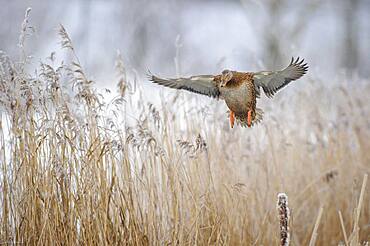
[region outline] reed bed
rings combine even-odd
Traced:
[[[370,91],[369,81],[348,81],[345,76],[339,76],[337,85],[324,87],[325,81],[310,74],[299,83],[304,86],[286,89],[294,92],[276,96],[273,102],[261,101],[266,112],[264,122],[251,129],[241,128],[229,129],[225,107],[216,101],[212,107],[200,97],[184,93],[151,91],[161,94],[159,102],[150,101],[145,95],[142,84],[149,83],[125,65],[121,57],[116,58],[118,92],[101,92],[87,76],[77,56],[72,42],[62,25],[59,32],[63,49],[69,57],[69,62],[57,62],[57,53],[42,61],[35,72],[27,68],[32,62],[27,54],[24,43],[27,36],[27,13],[20,41],[20,60],[10,59],[3,51],[0,55],[0,153],[0,221],[0,244],[65,245],[280,245],[279,217],[276,208],[277,195],[283,191],[289,198],[289,240],[291,245],[359,245],[370,241],[370,190],[366,182],[370,167],[370,110],[368,98]]]

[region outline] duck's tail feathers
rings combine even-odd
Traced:
[[[235,115],[236,121],[236,123],[242,127],[248,127],[248,116],[246,115]],[[263,110],[258,108],[256,108],[255,112],[255,116],[252,122],[251,126],[253,126],[257,124],[262,121],[263,117]]]

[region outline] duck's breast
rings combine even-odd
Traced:
[[[221,95],[225,100],[226,103],[230,110],[236,113],[237,114],[243,114],[247,113],[253,103],[255,99],[254,97],[253,99],[253,92],[250,90],[253,90],[253,87],[249,86],[247,82],[243,82],[245,83],[242,83],[238,86],[229,86],[221,87],[220,90]]]

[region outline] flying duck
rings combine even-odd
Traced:
[[[200,75],[183,78],[161,78],[149,73],[148,76],[150,81],[157,84],[176,89],[182,89],[219,99],[223,99],[230,110],[229,116],[231,128],[234,128],[235,118],[239,124],[244,127],[246,126],[250,127],[256,123],[262,120],[263,111],[256,107],[256,102],[260,95],[260,90],[261,86],[267,98],[272,98],[276,92],[287,85],[292,81],[299,79],[308,71],[308,64],[298,57],[297,59],[292,58],[290,63],[285,69],[278,71],[242,72],[227,70],[223,70],[221,74],[215,75]]]

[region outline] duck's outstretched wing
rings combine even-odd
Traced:
[[[176,89],[182,89],[186,90],[200,94],[209,96],[215,98],[219,98],[220,94],[219,87],[219,82],[215,81],[215,76],[211,75],[205,75],[193,76],[185,78],[162,78],[152,75],[149,71],[148,76],[150,81],[157,84]]]
[[[299,57],[296,59],[292,58],[290,64],[284,70],[278,71],[264,71],[258,72],[254,74],[254,81],[256,90],[258,95],[260,94],[260,87],[262,87],[264,92],[268,98],[272,98],[277,91],[285,86],[291,82],[291,81],[296,80],[303,76],[308,70],[308,66],[307,63],[304,63],[304,59],[300,60]]]

